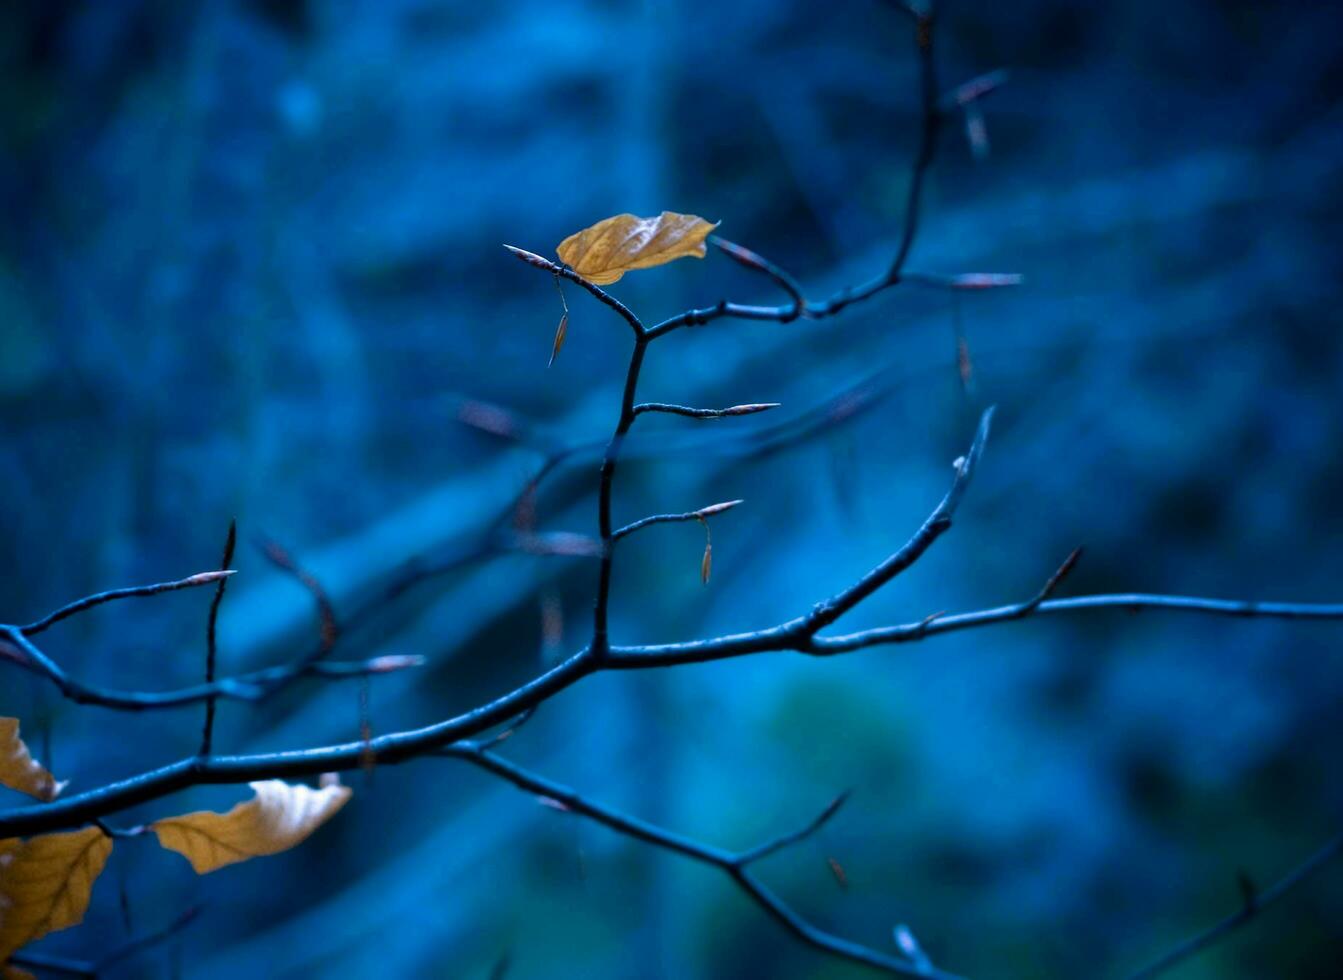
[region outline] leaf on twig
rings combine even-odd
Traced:
[[[52,774],[33,759],[26,745],[19,737],[20,728],[18,718],[0,717],[0,784],[47,802],[53,800],[67,783],[55,779]]]
[[[238,804],[226,813],[200,811],[156,821],[148,827],[157,835],[161,846],[185,856],[199,875],[248,859],[279,853],[298,845],[342,808],[351,796],[351,788],[333,782],[317,789],[276,779],[249,783],[255,798]]]
[[[569,316],[566,310],[562,315],[557,328],[553,343],[552,352],[547,367],[554,366],[553,365],[562,348],[566,336]]]
[[[616,282],[628,271],[653,267],[684,257],[705,257],[705,237],[718,225],[697,216],[665,211],[655,218],[641,218],[627,213],[605,219],[565,239],[557,248],[558,256],[582,277],[595,284],[604,285]]]
[[[27,840],[11,839],[0,841],[0,962],[25,945],[51,932],[81,923],[89,903],[93,886],[103,868],[112,849],[112,839],[96,827],[87,827],[78,831],[38,836]]]

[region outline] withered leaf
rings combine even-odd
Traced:
[[[0,843],[0,962],[25,945],[51,932],[81,923],[89,903],[93,887],[112,849],[112,839],[95,826],[76,831],[44,835],[25,840],[7,839]]]
[[[697,216],[665,211],[655,218],[642,218],[626,213],[603,220],[565,239],[557,248],[558,256],[582,277],[597,285],[615,283],[627,271],[653,267],[684,257],[705,257],[705,237],[717,226]]]
[[[279,780],[269,780],[249,783],[256,796],[238,804],[226,813],[199,811],[154,822],[148,827],[157,835],[161,846],[185,856],[199,875],[248,859],[279,853],[299,844],[343,807],[352,794],[350,788],[333,782],[318,789]]]
[[[701,575],[702,583],[707,585],[710,578],[712,562],[712,548],[711,541],[706,541],[706,544],[701,563]]]
[[[55,779],[52,774],[33,759],[26,745],[20,738],[19,719],[0,716],[0,784],[48,802],[54,799],[66,784]]]
[[[552,366],[561,350],[566,336],[569,316],[566,310],[562,315],[557,328],[553,343],[552,352],[547,367]]]

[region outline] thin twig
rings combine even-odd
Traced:
[[[719,514],[744,502],[738,499],[715,504],[695,511],[671,514],[660,514],[647,517],[634,521],[614,531],[611,536],[613,541],[653,524],[698,521],[703,521],[705,518]]]
[[[637,338],[645,333],[645,328],[637,316],[626,306],[617,299],[595,284],[588,281],[564,265],[553,262],[539,255],[505,243],[503,247],[516,257],[528,264],[569,280],[581,286],[600,301],[618,313],[632,329]]]
[[[821,829],[839,810],[847,800],[851,791],[846,790],[837,795],[816,817],[805,826],[797,830],[787,833],[743,853],[738,857],[742,865],[753,863],[806,838],[811,836]]]
[[[1255,917],[1270,905],[1278,901],[1337,857],[1343,853],[1343,834],[1339,834],[1320,848],[1284,877],[1265,890],[1250,895],[1240,909],[1203,931],[1187,939],[1153,962],[1130,976],[1130,980],[1146,980],[1166,972],[1180,963],[1217,942]]]
[[[222,569],[195,574],[179,580],[148,585],[117,589],[98,593],[77,600],[66,605],[35,622],[17,628],[26,636],[37,635],[58,622],[102,604],[123,599],[154,596],[167,592],[211,585],[236,573],[230,569]]]
[[[723,409],[700,409],[665,403],[642,403],[635,406],[635,415],[647,412],[659,412],[673,414],[700,419],[714,419],[754,414],[779,407],[781,403],[754,403],[738,405]]]
[[[76,704],[93,705],[118,710],[138,711],[178,707],[222,698],[245,701],[259,701],[275,690],[278,685],[302,678],[338,679],[384,673],[423,665],[423,656],[385,655],[362,661],[324,662],[307,657],[295,662],[257,670],[230,678],[163,691],[129,691],[86,684],[71,677],[14,627],[0,626],[0,648],[0,652],[20,666],[53,682],[65,697]]]
[[[891,974],[945,980],[954,980],[954,975],[935,969],[923,969],[898,956],[884,953],[823,931],[805,920],[747,870],[747,865],[810,835],[836,813],[847,794],[842,794],[802,830],[786,834],[766,844],[737,853],[677,834],[596,802],[563,785],[551,781],[498,757],[479,744],[467,741],[446,746],[437,754],[470,762],[528,792],[558,804],[563,811],[582,815],[623,835],[721,870],[749,897],[801,941],[823,952]]]
[[[853,586],[805,615],[767,629],[682,643],[639,646],[611,646],[599,655],[589,646],[540,676],[493,701],[465,713],[424,728],[381,735],[371,740],[284,752],[234,756],[194,757],[80,794],[0,813],[0,837],[20,836],[79,826],[93,819],[200,784],[224,784],[271,778],[290,778],[358,768],[370,757],[380,765],[399,763],[505,723],[603,668],[644,669],[788,650],[824,655],[871,645],[920,639],[959,628],[1081,608],[1162,608],[1242,616],[1343,619],[1343,605],[1316,606],[1290,603],[1240,603],[1170,596],[1104,595],[1039,601],[1039,592],[1023,603],[840,637],[818,637],[815,630],[878,588],[923,553],[943,531],[969,483],[988,433],[987,419],[982,421],[970,452],[958,462],[951,489],[911,539]]]
[[[217,653],[217,618],[228,580],[222,578],[218,585],[209,610],[207,625],[207,658],[205,682],[212,685],[215,680]],[[207,697],[200,752],[201,755],[209,755],[212,749],[214,724],[216,712],[217,697]],[[225,568],[231,563],[236,543],[236,519],[230,521],[221,566]]]

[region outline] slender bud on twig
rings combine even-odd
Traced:
[[[1010,74],[1006,69],[999,69],[973,78],[945,94],[939,102],[944,109],[956,106],[964,106],[983,98],[995,91],[1008,81]]]
[[[948,284],[950,288],[961,290],[976,290],[1016,286],[1023,284],[1024,278],[1021,274],[995,273],[966,273],[949,277]]]
[[[516,418],[511,412],[496,405],[473,399],[466,399],[459,404],[457,414],[458,421],[488,434],[507,439],[516,439],[519,435],[519,426]]]
[[[700,509],[695,512],[696,516],[701,519],[719,514],[731,509],[743,503],[745,499],[738,499],[729,501],[712,504]]]
[[[514,246],[506,245],[502,246],[519,259],[533,266],[554,272],[559,268],[556,264],[539,255]]]
[[[384,655],[371,659],[366,665],[369,673],[388,673],[410,668],[423,666],[427,661],[424,656],[416,655]]]
[[[894,930],[894,938],[897,946],[905,957],[911,961],[917,969],[923,972],[932,972],[933,964],[909,928],[904,924],[898,924]]]
[[[723,416],[739,416],[753,414],[780,407],[781,403],[751,403],[733,406],[721,411]]]
[[[183,580],[183,587],[189,587],[210,584],[227,578],[237,573],[235,569],[222,569],[198,573]]]

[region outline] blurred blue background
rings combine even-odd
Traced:
[[[460,422],[463,399],[505,406],[545,444],[588,442],[610,432],[630,341],[624,325],[573,287],[567,347],[546,371],[559,305],[550,279],[508,257],[503,241],[549,255],[564,236],[612,213],[693,212],[795,272],[814,296],[875,273],[892,255],[917,134],[916,65],[908,21],[873,2],[330,2],[326,0],[11,2],[0,8],[0,319],[1,621],[25,622],[82,593],[214,568],[230,516],[245,539],[222,618],[222,665],[230,673],[291,659],[312,643],[311,602],[249,543],[276,536],[325,583],[342,613],[372,599],[408,560],[452,555],[524,485],[540,453]],[[845,620],[854,629],[1027,598],[1076,544],[1088,552],[1062,593],[1127,590],[1338,602],[1343,538],[1339,219],[1343,219],[1343,16],[1336,5],[1211,2],[1101,4],[947,2],[938,41],[945,86],[1006,66],[1011,82],[984,103],[992,153],[977,161],[958,123],[944,132],[911,270],[1022,272],[1022,288],[958,295],[903,286],[824,324],[715,323],[653,347],[640,395],[696,405],[782,401],[775,413],[714,423],[646,417],[617,479],[616,520],[747,497],[714,525],[714,579],[701,586],[697,526],[654,527],[620,549],[612,620],[615,642],[663,642],[776,623],[843,586],[905,539],[943,492],[983,405],[1000,406],[993,440],[955,527],[920,564]],[[827,660],[777,654],[685,669],[595,677],[555,699],[504,750],[509,757],[659,824],[737,848],[801,824],[844,787],[852,801],[821,834],[762,868],[765,879],[819,925],[883,949],[906,922],[940,966],[973,976],[1118,976],[1238,905],[1237,871],[1267,885],[1337,829],[1342,812],[1339,626],[1100,613],[1031,621]],[[38,948],[85,958],[204,902],[198,925],[120,968],[122,976],[487,977],[505,957],[508,977],[863,977],[798,944],[714,872],[559,813],[457,762],[421,761],[351,776],[355,801],[302,848],[201,878],[147,840],[119,842],[85,923]],[[505,555],[422,583],[345,632],[342,657],[420,652],[430,665],[372,682],[366,712],[375,733],[423,725],[501,693],[584,641],[596,571],[588,559]],[[193,753],[200,708],[135,716],[76,706],[10,669],[0,699],[73,792]],[[86,680],[127,687],[182,686],[201,675],[206,593],[110,605],[52,630],[43,648]],[[1179,974],[1186,977],[1334,977],[1343,958],[1343,874],[1334,868]],[[219,750],[262,751],[358,738],[360,685],[304,684],[261,706],[222,705]],[[775,303],[769,286],[719,255],[631,275],[611,289],[651,321],[720,298]],[[537,498],[541,528],[593,533],[596,466],[589,454],[561,471]],[[243,799],[244,788],[196,790],[122,815],[122,823]],[[969,388],[957,377],[957,336],[973,356]]]

